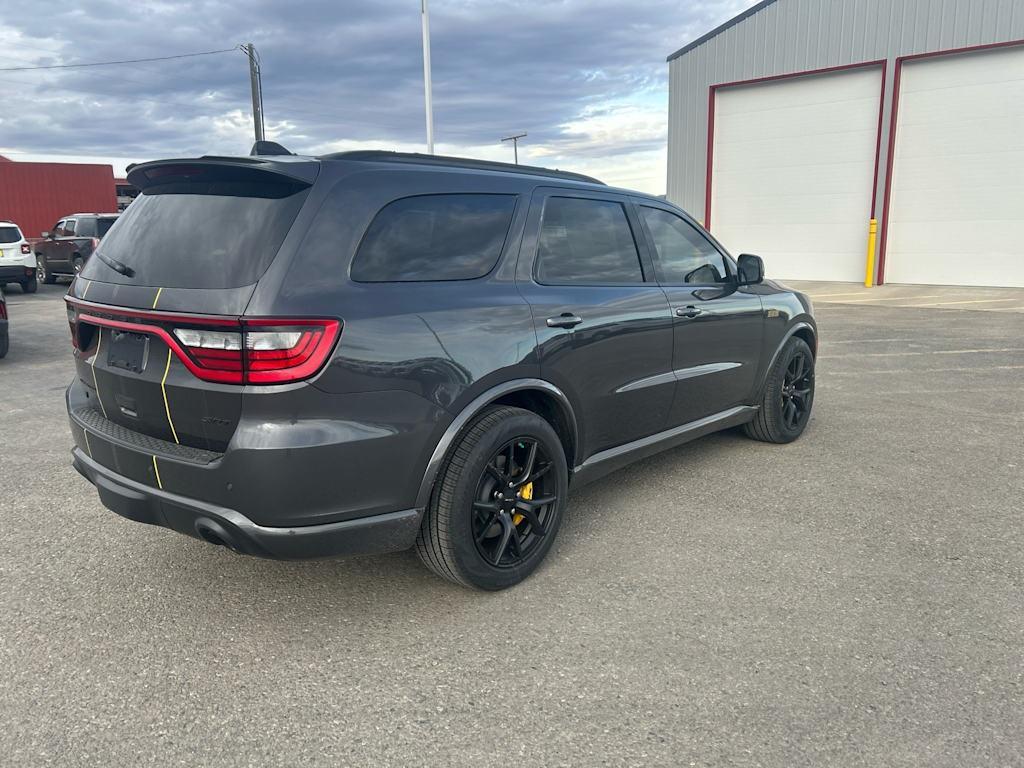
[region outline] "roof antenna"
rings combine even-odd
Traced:
[[[294,154],[277,142],[266,140],[259,140],[254,143],[249,156],[269,156],[292,155]]]

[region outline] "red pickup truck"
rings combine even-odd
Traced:
[[[67,216],[58,221],[50,232],[43,232],[43,239],[34,243],[33,248],[36,256],[38,281],[51,285],[59,274],[74,275],[79,272],[117,218],[118,214],[81,213]]]

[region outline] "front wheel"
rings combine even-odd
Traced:
[[[788,443],[797,439],[803,432],[809,420],[813,403],[815,387],[814,355],[806,342],[794,336],[786,344],[767,376],[758,412],[754,420],[744,426],[746,434],[753,439],[774,443]]]
[[[438,575],[462,585],[487,590],[501,590],[522,581],[535,570],[552,546],[562,520],[568,488],[568,468],[562,444],[550,424],[534,412],[499,405],[482,412],[461,435],[440,472],[415,545],[421,560]]]

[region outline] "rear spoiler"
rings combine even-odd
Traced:
[[[320,162],[307,158],[274,156],[270,157],[228,157],[205,156],[198,158],[157,160],[128,166],[127,180],[134,186],[143,191],[154,187],[194,182],[242,182],[287,185],[297,190],[311,186],[319,173]]]

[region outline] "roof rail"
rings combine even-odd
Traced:
[[[476,159],[414,153],[406,153],[384,150],[358,150],[325,155],[322,159],[402,163],[409,164],[429,165],[476,170],[488,170],[536,176],[541,176],[604,185],[601,180],[583,174],[562,170]]]

